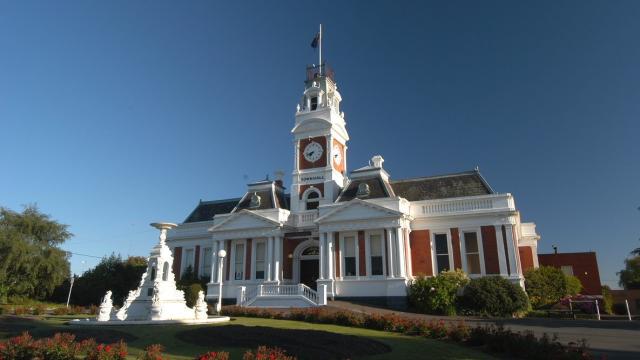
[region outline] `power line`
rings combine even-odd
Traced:
[[[97,256],[84,254],[72,252],[70,251],[65,251],[66,253],[74,255],[83,256],[88,257],[101,259],[105,257],[103,256]]]

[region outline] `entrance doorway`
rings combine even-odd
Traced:
[[[309,259],[305,260],[301,259],[300,262],[300,282],[315,290],[317,289],[317,285],[316,281],[319,276],[319,259]]]

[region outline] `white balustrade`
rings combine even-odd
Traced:
[[[297,297],[301,296],[307,299],[316,305],[326,304],[326,290],[324,295],[325,299],[321,299],[316,291],[303,284],[293,285],[277,285],[259,285],[253,288],[239,287],[238,301],[238,305],[242,306],[246,306],[250,304],[260,297],[271,297],[275,296],[290,297]]]
[[[295,218],[296,218],[296,222],[295,226],[310,226],[314,225],[314,219],[315,221],[318,217],[318,211],[316,210],[308,210],[297,214]]]
[[[492,210],[515,210],[515,206],[511,194],[493,194],[488,195],[469,197],[458,199],[442,199],[421,201],[417,204],[421,210],[419,215],[426,216],[434,216],[455,213],[461,213]]]

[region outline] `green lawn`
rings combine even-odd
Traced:
[[[197,354],[212,350],[225,350],[231,352],[231,359],[241,359],[241,355],[247,349],[226,347],[205,347],[188,344],[176,338],[175,334],[183,331],[214,326],[224,328],[227,324],[211,325],[197,325],[193,326],[179,325],[131,326],[88,327],[82,328],[75,326],[70,326],[63,324],[71,317],[49,317],[36,318],[12,318],[0,317],[0,340],[25,329],[35,334],[43,334],[53,331],[68,331],[73,330],[93,334],[99,334],[103,331],[106,335],[115,336],[124,332],[138,338],[128,342],[130,356],[132,360],[146,345],[160,343],[166,348],[165,353],[172,359],[191,359]],[[294,321],[236,317],[228,324],[249,326],[260,326],[279,329],[314,330],[325,331],[338,334],[353,335],[379,341],[391,348],[391,352],[365,357],[367,359],[493,359],[492,357],[477,350],[446,342],[373,330],[332,325],[316,324]]]

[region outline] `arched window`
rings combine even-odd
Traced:
[[[317,209],[319,205],[319,201],[320,195],[317,191],[312,191],[308,193],[306,201],[306,210],[310,210]]]
[[[154,281],[156,277],[156,269],[154,264],[151,269],[151,280]]]
[[[316,96],[314,97],[312,97],[310,103],[310,110],[316,110],[318,106],[318,97]]]
[[[165,262],[163,266],[163,272],[162,279],[163,281],[167,281],[168,279],[168,274],[169,266],[168,262]]]

